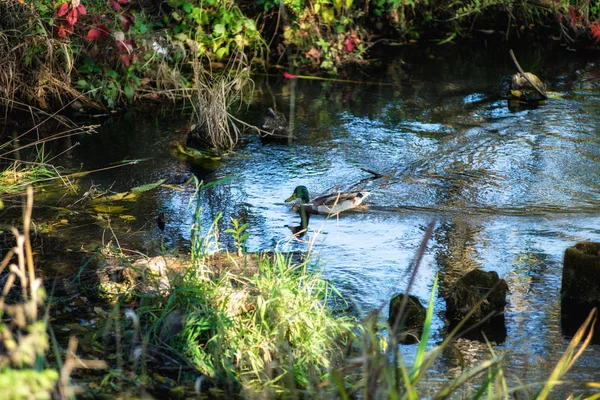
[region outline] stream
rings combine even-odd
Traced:
[[[408,268],[430,222],[436,223],[411,291],[426,305],[436,273],[440,273],[440,293],[466,272],[475,268],[496,272],[507,281],[510,290],[506,310],[507,339],[494,348],[509,355],[504,370],[526,383],[545,380],[570,340],[560,333],[560,289],[564,249],[584,240],[600,241],[600,77],[597,64],[562,48],[549,52],[533,49],[514,50],[523,68],[538,75],[553,93],[549,101],[535,109],[510,109],[502,97],[515,70],[506,49],[495,47],[477,49],[437,47],[390,52],[370,68],[357,71],[357,83],[332,80],[287,80],[281,75],[258,76],[251,106],[238,112],[244,120],[259,127],[269,106],[288,114],[294,106],[294,142],[281,144],[263,143],[255,132],[246,132],[237,150],[205,165],[191,165],[173,156],[173,142],[183,138],[188,117],[177,108],[150,113],[128,113],[112,116],[94,135],[83,137],[67,163],[90,171],[126,159],[141,159],[140,163],[89,175],[81,181],[82,191],[92,184],[118,191],[164,179],[193,174],[205,182],[225,179],[200,193],[203,228],[208,228],[219,211],[223,213],[220,229],[228,228],[232,217],[249,224],[248,250],[311,251],[326,279],[330,280],[349,302],[349,311],[360,317],[386,303],[392,295],[405,290],[409,277]],[[113,220],[114,234],[120,245],[151,253],[158,246],[188,248],[196,194],[189,186],[178,190],[164,186],[146,193],[126,210],[136,221]],[[369,209],[345,213],[337,217],[311,216],[308,235],[292,238],[288,225],[299,225],[299,218],[284,201],[298,184],[307,186],[312,197],[336,188],[347,189],[357,186],[372,193],[365,202]],[[566,378],[578,381],[597,380],[600,375],[600,345],[590,345]],[[113,240],[99,224],[70,225],[63,234],[99,242]],[[432,339],[438,342],[444,338],[444,300],[438,295]],[[490,357],[485,344],[467,343],[476,358]],[[165,212],[166,231],[157,230],[155,220],[159,212]],[[417,347],[409,344],[402,349],[409,362]],[[446,377],[452,369],[442,364],[435,366]],[[233,248],[233,240],[222,234],[223,246]],[[375,180],[361,167],[385,175]]]

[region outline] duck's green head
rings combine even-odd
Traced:
[[[284,201],[288,202],[292,201],[296,199],[300,199],[303,204],[306,204],[310,202],[309,194],[308,189],[304,186],[297,186],[295,189],[293,194],[289,198]]]

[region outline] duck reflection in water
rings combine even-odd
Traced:
[[[306,209],[304,205],[300,204],[299,206],[293,208],[294,211],[298,211],[301,219],[301,224],[297,226],[287,225],[287,226],[291,231],[294,236],[300,238],[304,236],[308,230],[309,218],[309,214]]]
[[[295,237],[303,237],[308,231],[308,221],[310,220],[310,216],[306,211],[306,209],[302,203],[298,207],[298,214],[300,214],[300,225],[295,226],[291,225],[287,226]]]

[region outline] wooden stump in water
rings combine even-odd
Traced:
[[[600,308],[600,243],[594,242],[581,242],[565,250],[561,290],[561,324],[564,335],[570,336],[574,334],[594,307]],[[593,342],[600,343],[600,324],[596,321]]]
[[[286,117],[282,112],[271,109],[273,108],[268,108],[268,113],[265,115],[262,128],[265,132],[260,132],[261,141],[265,142],[284,143],[290,139],[292,139],[289,134],[289,124]]]
[[[505,280],[501,279],[495,271],[487,272],[475,268],[457,281],[446,299],[446,315],[450,322],[450,329],[463,320],[472,309],[477,307],[464,325],[464,329],[473,328],[464,337],[476,340],[483,339],[482,332],[490,341],[503,342],[506,337],[506,327],[504,321],[504,309],[507,303],[506,298],[508,290],[508,286]]]
[[[399,343],[406,344],[416,343],[421,335],[426,315],[426,309],[415,295],[408,295],[407,303],[402,315],[399,315],[405,294],[400,292],[391,298],[388,321],[390,328],[396,327],[397,337]]]

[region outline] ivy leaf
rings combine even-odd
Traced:
[[[600,40],[600,24],[597,19],[596,21],[588,26],[591,32],[592,37],[595,39],[595,40],[597,44]]]
[[[227,54],[229,53],[229,48],[227,47],[221,47],[216,51],[216,55],[217,59],[221,59],[222,58]]]
[[[133,98],[134,94],[132,89],[128,86],[127,85],[124,89],[124,94],[130,103],[132,103],[133,102]]]
[[[352,41],[348,38],[344,41],[344,46],[346,51],[348,52],[352,52],[354,49],[354,45]]]
[[[222,36],[225,32],[225,26],[222,24],[216,24],[213,29],[213,33],[220,36],[221,34]]]

